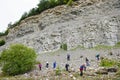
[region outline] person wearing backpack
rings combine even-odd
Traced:
[[[86,67],[85,64],[82,64],[79,69],[80,69],[80,76],[83,76],[83,70],[86,71]]]

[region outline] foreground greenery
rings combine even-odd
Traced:
[[[0,58],[1,56],[0,60],[1,58],[1,63],[3,67],[2,68],[3,73],[7,74],[8,75],[13,75],[22,74],[31,70],[34,66],[36,59],[36,54],[34,50],[25,46],[21,44],[14,44],[16,45],[11,45],[9,49],[7,49],[2,52]]]
[[[100,63],[100,66],[107,67],[113,67],[117,65],[118,65],[116,61],[105,58],[106,59],[102,59]]]

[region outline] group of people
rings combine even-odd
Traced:
[[[81,65],[79,69],[80,71],[80,76],[83,76],[83,71],[86,71],[86,66],[90,66],[90,63],[88,58],[87,57],[85,58],[86,64],[87,65],[83,64]],[[69,71],[69,64],[67,62],[65,65],[65,70],[68,71]],[[55,69],[57,65],[56,61],[54,61],[53,64],[53,69]],[[100,55],[98,54],[95,56],[98,61],[99,61],[100,57]],[[67,61],[70,61],[70,54],[67,54]],[[42,64],[40,62],[39,64],[39,68],[41,71],[42,67]],[[46,68],[50,67],[49,66],[49,63],[47,61],[46,63]]]
[[[40,62],[39,65],[38,64],[40,71],[42,68],[42,64]],[[56,66],[56,60],[53,64],[53,67],[55,70]],[[50,63],[46,62],[46,66],[44,67],[49,68],[49,64]]]

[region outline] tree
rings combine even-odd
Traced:
[[[58,5],[56,0],[49,0],[50,6],[50,8],[52,8]]]
[[[2,39],[0,39],[0,46],[3,46],[5,43],[6,42]]]
[[[30,71],[34,66],[36,59],[36,54],[34,50],[25,46],[21,44],[14,44],[16,45],[11,45],[9,49],[4,50],[1,54],[1,60],[3,64],[2,70],[5,74],[10,75],[15,75],[24,73]]]
[[[49,8],[50,8],[50,4],[48,0],[41,0],[39,4],[38,5],[39,12],[41,12]]]
[[[64,0],[57,0],[57,3],[60,5],[64,4]]]
[[[22,16],[21,15],[20,21],[23,20],[28,17],[28,15],[26,11]]]
[[[8,23],[8,28],[11,28],[12,26],[12,22]]]
[[[38,14],[39,14],[38,9],[39,8],[33,8],[29,11],[28,16],[28,17],[31,16]]]

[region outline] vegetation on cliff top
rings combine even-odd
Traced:
[[[38,7],[33,8],[28,12],[26,12],[22,15],[20,19],[13,24],[9,24],[11,25],[7,27],[9,28],[3,33],[0,33],[0,36],[3,36],[8,34],[8,31],[9,29],[14,27],[20,24],[20,22],[26,18],[31,17],[29,16],[33,16],[39,14],[48,9],[56,7],[56,6],[66,4],[70,6],[71,5],[73,1],[77,1],[75,0],[40,0],[40,1],[37,6]]]

